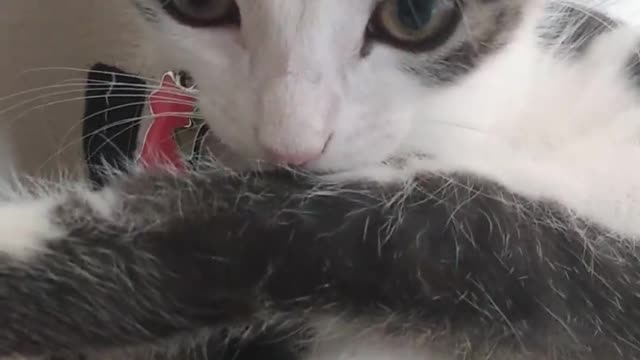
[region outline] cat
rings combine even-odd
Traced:
[[[639,33],[591,6],[540,0],[236,0],[132,0],[148,27],[149,41],[159,41],[157,56],[174,58],[192,74],[199,88],[199,106],[217,138],[253,168],[231,168],[216,163],[195,173],[136,169],[131,175],[114,175],[110,185],[97,191],[84,186],[26,184],[5,194],[0,211],[0,355],[38,356],[78,350],[113,358],[153,359],[170,344],[176,359],[202,338],[215,345],[273,334],[287,347],[248,353],[248,357],[387,359],[640,359],[640,262],[636,245],[640,232],[640,150]],[[275,169],[259,169],[264,162],[276,165]]]

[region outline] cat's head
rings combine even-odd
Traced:
[[[406,153],[418,151],[407,139],[413,136],[417,123],[446,121],[446,106],[420,106],[432,95],[455,86],[505,42],[521,20],[523,9],[531,0],[133,0],[137,8],[151,25],[150,33],[163,39],[164,46],[180,65],[192,74],[200,90],[200,106],[216,135],[234,151],[246,157],[278,161],[322,171],[342,170],[387,160]]]

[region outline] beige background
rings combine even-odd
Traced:
[[[0,125],[5,126],[10,138],[14,140],[18,168],[33,174],[50,174],[61,165],[65,168],[82,169],[81,163],[80,122],[83,112],[83,102],[80,98],[84,92],[82,81],[86,74],[82,72],[46,68],[57,67],[86,69],[96,62],[101,61],[121,66],[129,70],[140,70],[140,58],[136,50],[137,24],[126,0],[0,0]],[[67,80],[67,85],[7,98],[18,92],[56,84]],[[2,139],[0,150],[0,160],[11,150],[6,148],[7,139]],[[65,94],[51,95],[65,90]],[[47,105],[53,101],[58,104]]]

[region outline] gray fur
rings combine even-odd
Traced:
[[[445,349],[450,358],[528,360],[551,359],[610,360],[637,359],[640,355],[640,312],[636,305],[640,281],[640,257],[630,243],[552,203],[524,199],[482,179],[459,174],[449,178],[417,175],[409,186],[344,183],[340,185],[317,184],[313,178],[281,176],[273,173],[239,176],[217,171],[206,174],[140,174],[115,183],[111,188],[114,193],[113,216],[105,216],[85,200],[83,193],[69,194],[52,217],[69,234],[53,240],[37,258],[27,263],[4,258],[0,267],[0,355],[13,351],[26,355],[73,349],[133,351],[133,359],[151,360],[150,350],[196,349],[204,337],[224,345],[226,339],[217,331],[222,325],[242,334],[238,324],[288,323],[295,327],[289,334],[305,335],[297,330],[315,315],[334,315],[350,321],[361,330],[383,322],[382,330],[388,337],[421,335],[425,346]],[[306,343],[307,336],[288,336],[288,341]]]

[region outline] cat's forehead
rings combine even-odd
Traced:
[[[322,0],[324,1],[310,0],[236,0],[237,5],[248,14],[264,14],[274,16],[280,16],[290,14],[296,14],[313,13],[319,15],[323,15],[317,11],[332,11],[330,12],[369,10],[384,0]]]
[[[283,31],[289,30],[296,32],[302,31],[304,28],[330,26],[338,24],[338,26],[357,25],[367,19],[379,0],[324,0],[320,1],[298,0],[237,0],[236,2],[240,10],[243,21],[243,27],[261,27],[265,26]]]
[[[242,19],[242,30],[247,39],[255,38],[265,41],[273,40],[278,41],[294,41],[300,44],[305,42],[312,43],[324,42],[333,44],[337,46],[358,42],[373,10],[380,0],[324,0],[320,1],[298,0],[237,0]]]

